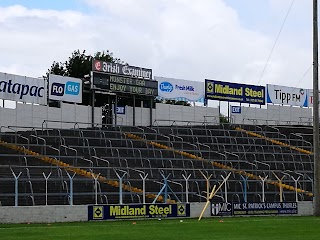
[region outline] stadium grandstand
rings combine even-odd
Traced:
[[[0,202],[2,206],[83,206],[89,210],[84,216],[90,220],[100,220],[105,218],[154,217],[163,214],[169,217],[195,217],[204,203],[211,203],[211,208],[206,216],[222,214],[251,214],[281,213],[298,214],[297,203],[307,203],[308,213],[312,212],[314,166],[313,161],[313,131],[309,121],[312,116],[309,106],[310,91],[277,85],[257,86],[209,80],[202,83],[170,78],[152,78],[152,69],[142,69],[149,79],[143,79],[138,76],[126,76],[124,69],[136,70],[141,68],[109,62],[109,68],[103,69],[104,62],[94,59],[90,86],[82,83],[87,80],[52,75],[42,80],[8,74],[0,74],[6,87],[21,85],[21,92],[8,91],[3,97],[8,96],[17,102],[14,108],[1,108],[0,173]],[[262,108],[228,105],[230,114],[225,118],[221,116],[220,109],[204,106],[173,105],[153,102],[159,96],[164,98],[202,103],[206,100],[232,101],[249,104],[267,105]],[[141,102],[140,106],[118,104],[118,98],[129,97]],[[92,96],[94,104],[88,105],[82,104],[82,98]],[[198,210],[193,212],[189,205],[194,203]],[[288,106],[279,105],[286,97]],[[149,205],[149,216],[143,209]],[[117,74],[104,71],[118,70]],[[246,210],[250,205],[252,212]],[[102,209],[111,207],[107,212]],[[281,91],[281,98],[276,94]]]

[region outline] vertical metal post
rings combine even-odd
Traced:
[[[185,190],[186,198],[186,203],[189,203],[188,196],[188,190],[189,186],[188,185],[188,181],[191,176],[191,174],[190,174],[187,176],[186,177],[183,173],[182,175],[186,182],[186,192]]]
[[[136,116],[135,112],[136,98],[134,94],[133,96],[133,126],[135,126],[135,120]]]
[[[313,0],[313,135],[314,157],[314,216],[320,216],[320,162],[319,141],[319,94],[318,71],[318,7],[317,0]]]
[[[95,181],[95,205],[99,204],[98,203],[98,192],[97,181],[98,183],[97,179],[99,178],[100,174],[101,173],[97,174],[99,175],[91,173],[92,176]]]
[[[95,90],[92,90],[92,106],[91,110],[92,124],[92,128],[94,128],[95,120],[94,121],[95,116],[94,112],[95,104]]]
[[[45,204],[47,207],[48,203],[48,180],[50,177],[52,173],[51,171],[48,175],[47,177],[43,171],[43,175],[45,180]]]
[[[274,175],[277,179],[279,183],[279,188],[280,202],[283,202],[283,193],[282,180],[284,179],[285,175],[280,178],[273,172]]]
[[[21,171],[17,176],[11,168],[11,171],[15,179],[15,206],[18,206],[18,180],[20,176],[22,173]]]
[[[241,175],[239,176],[242,178],[243,182],[243,194],[244,202],[247,202],[247,184],[248,178],[247,176],[245,177]]]
[[[152,126],[152,122],[153,118],[152,114],[153,106],[153,97],[151,97],[150,100],[150,126]]]
[[[114,122],[115,126],[117,126],[117,113],[118,101],[118,97],[119,96],[115,95],[115,102],[114,109],[115,123]]]
[[[227,195],[227,179],[221,175],[221,176],[225,183],[224,188],[225,186],[225,202],[228,202]]]
[[[119,204],[123,204],[122,187],[123,179],[127,173],[126,171],[122,170],[117,170],[123,173],[121,177],[115,169],[114,168],[115,173],[117,176],[119,180]]]
[[[205,175],[203,173],[200,169],[199,171],[205,179],[206,180],[207,194],[207,198],[206,198],[208,202],[208,200],[210,195],[209,191],[210,187],[210,182],[209,181],[212,176],[212,175],[211,173],[208,177]]]
[[[297,186],[298,182],[299,178],[300,180],[300,176],[296,179],[291,176],[292,180],[293,179],[295,183],[295,194],[296,202],[298,202],[298,194],[297,190],[298,184]]]
[[[147,172],[144,176],[141,174],[138,175],[141,177],[141,178],[143,182],[143,204],[145,204],[146,203],[145,198],[145,181],[148,175],[148,174]]]
[[[70,193],[69,192],[70,198],[70,205],[73,206],[73,178],[74,178],[76,174],[75,172],[72,176],[66,171],[67,174],[69,178],[70,185],[69,189]]]
[[[259,175],[260,180],[261,178],[262,184],[262,202],[265,202],[265,183],[268,177],[268,175],[264,178]]]

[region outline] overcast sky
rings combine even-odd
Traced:
[[[154,75],[159,76],[201,81],[206,78],[234,82],[264,85],[268,83],[297,87],[312,88],[312,11],[312,0],[295,0],[273,53],[263,75],[262,72],[292,0],[124,0],[0,0],[0,72],[37,77],[44,75],[53,61],[65,61],[75,49],[86,50],[90,53],[109,49],[115,56],[133,65],[153,69]]]

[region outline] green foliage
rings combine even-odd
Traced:
[[[114,55],[108,51],[110,50],[100,52],[96,52],[93,56],[89,54],[88,55],[84,49],[82,52],[79,50],[75,50],[72,54],[68,59],[68,60],[62,63],[63,62],[58,62],[54,61],[50,68],[49,68],[47,73],[78,78],[82,78],[86,75],[89,74],[92,68],[92,61],[94,58],[97,59],[104,61],[111,62],[120,62],[120,58],[115,58],[111,55]]]
[[[220,123],[223,123],[221,124],[225,123],[229,123],[229,121],[227,117],[221,114],[220,115]]]

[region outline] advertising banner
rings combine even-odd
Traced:
[[[275,214],[279,215],[284,214],[298,214],[298,206],[296,202],[266,202],[262,203],[262,202],[257,203],[253,202],[249,202],[245,203],[234,203],[233,206],[233,215],[268,215]]]
[[[213,100],[246,103],[264,105],[265,103],[265,87],[261,86],[241,84],[211,80],[205,79],[205,95],[206,99]]]
[[[204,86],[203,82],[191,81],[180,79],[169,78],[159,77],[155,77],[155,78],[158,82],[158,96],[164,99],[172,99],[180,101],[203,102],[204,102]]]
[[[138,67],[128,65],[124,65],[116,63],[106,62],[94,59],[92,63],[92,71],[101,72],[109,74],[120,75],[129,77],[134,78],[140,78],[152,80],[152,69],[150,69]]]
[[[222,202],[218,203],[211,203],[211,216],[232,216],[233,214],[233,208],[232,203],[226,202]]]
[[[49,99],[54,100],[71,102],[76,103],[82,103],[82,80],[80,79],[70,77],[66,77],[57,75],[50,74],[49,77]]]
[[[313,107],[313,89],[308,89],[307,91],[308,103],[308,107]],[[320,98],[320,91],[319,93],[319,100]]]
[[[298,214],[298,206],[297,202],[257,202],[235,203],[222,202],[220,203],[211,203],[211,216],[220,216],[243,215],[272,215],[277,214],[275,215],[288,214]]]
[[[127,77],[111,75],[97,72],[92,72],[93,76],[93,87],[96,89],[101,89],[108,90],[114,92],[128,93],[132,94],[152,96],[158,96],[158,82],[153,80],[140,79],[136,78]]]
[[[99,220],[122,219],[126,219],[149,218],[171,218],[190,217],[190,204],[179,203],[177,204],[141,204],[119,205],[98,205],[88,206],[88,220]]]
[[[7,100],[30,103],[45,105],[47,104],[47,85],[45,80],[43,79],[34,78],[16,75],[4,73],[0,73],[0,99]]]
[[[273,85],[267,84],[267,103],[286,105],[294,106],[307,107],[308,107],[308,93],[307,89],[290,87],[275,85]]]

